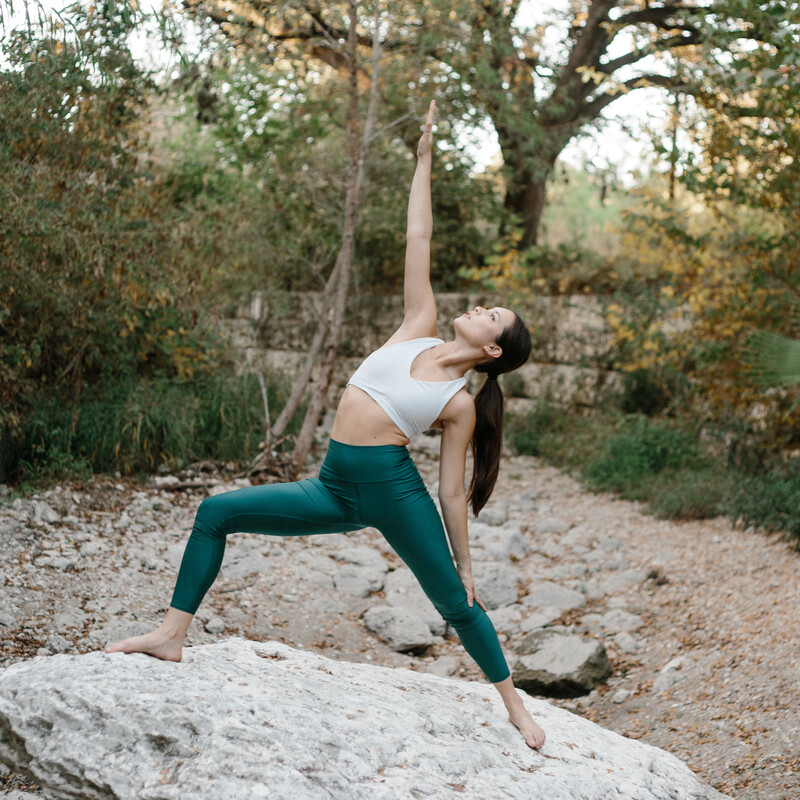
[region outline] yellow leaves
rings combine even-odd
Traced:
[[[660,291],[662,295],[668,298],[671,298],[675,296],[675,290],[673,286],[663,286]]]

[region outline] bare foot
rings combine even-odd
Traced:
[[[155,657],[162,660],[181,662],[183,637],[178,637],[162,631],[160,628],[150,633],[126,639],[106,646],[105,652],[109,653],[118,652],[128,653],[141,652]]]
[[[509,714],[509,721],[517,727],[523,735],[528,746],[535,749],[541,748],[545,741],[545,734],[542,728],[536,724],[524,706],[521,706],[513,712]]]

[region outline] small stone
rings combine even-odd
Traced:
[[[45,642],[45,646],[50,652],[57,653],[65,653],[72,649],[72,644],[64,637],[58,634],[54,633],[49,635]]]
[[[497,632],[514,632],[519,626],[521,618],[521,612],[518,604],[496,609],[492,609],[487,613]]]
[[[661,670],[652,687],[653,693],[662,693],[672,688],[684,678],[686,669],[691,663],[686,656],[679,656],[669,661]]]
[[[644,624],[642,618],[621,609],[614,609],[607,612],[600,618],[599,623],[604,630],[611,633],[617,633],[637,630]]]
[[[508,508],[506,503],[499,502],[483,508],[477,517],[478,521],[489,525],[498,526],[504,524],[508,519]]]
[[[226,625],[224,620],[218,616],[213,616],[203,625],[206,632],[213,634],[220,634],[224,632]]]
[[[517,646],[516,657],[512,670],[514,683],[524,690],[551,697],[573,697],[585,695],[609,677],[611,670],[604,645],[597,640],[549,629],[544,629],[530,634]]]
[[[537,534],[543,534],[560,533],[569,530],[570,526],[570,523],[556,518],[545,518],[534,524],[534,529]]]
[[[52,524],[60,521],[60,515],[49,505],[42,501],[35,501],[33,505],[33,511],[34,519],[39,522],[43,522],[48,524]]]
[[[384,586],[384,571],[370,567],[362,567],[351,564],[342,565],[333,578],[333,584],[338,591],[358,597],[367,597],[374,592],[378,591]]]
[[[367,610],[363,617],[363,622],[367,628],[385,640],[391,648],[398,652],[409,653],[420,653],[425,651],[435,640],[428,627],[422,620],[401,609],[388,606],[376,606]]]
[[[553,582],[544,581],[535,586],[522,601],[526,606],[540,610],[547,609],[559,609],[559,615],[565,611],[583,606],[587,600],[581,592],[567,588]]]
[[[101,541],[95,540],[90,540],[81,545],[80,550],[80,556],[87,558],[101,554],[106,551],[107,545]]]
[[[622,631],[614,636],[614,641],[618,648],[623,652],[629,654],[635,653],[639,649],[639,645],[635,638],[631,634],[626,631]]]
[[[547,614],[534,612],[523,619],[519,627],[520,631],[525,633],[529,633],[545,627],[561,614]]]
[[[618,689],[612,696],[612,702],[618,704],[623,702],[634,693],[630,690],[624,689]]]
[[[454,658],[450,656],[442,656],[425,665],[425,671],[441,677],[448,677],[454,674],[458,668],[459,662]]]

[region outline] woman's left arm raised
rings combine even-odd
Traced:
[[[468,538],[468,510],[465,486],[466,453],[473,434],[475,423],[474,401],[466,391],[459,391],[449,402],[441,418],[442,430],[438,495],[446,529],[455,558],[457,571],[465,588],[469,605],[473,605],[473,600],[486,611],[486,606],[475,592]]]

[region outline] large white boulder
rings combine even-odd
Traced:
[[[163,662],[145,656],[97,653],[43,657],[15,664],[0,674],[0,761],[31,777],[59,798],[142,800],[220,800],[262,798],[273,800],[395,800],[410,797],[490,798],[568,800],[674,800],[707,800],[724,797],[694,776],[679,759],[654,747],[614,734],[578,716],[526,696],[523,701],[548,734],[542,752],[531,751],[508,721],[499,697],[491,686],[384,667],[335,661],[274,642],[260,643],[231,639],[220,644],[186,649],[182,663]]]

